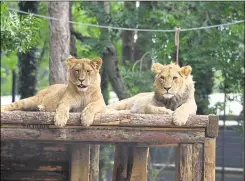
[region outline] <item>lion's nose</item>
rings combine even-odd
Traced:
[[[164,87],[164,88],[167,92],[171,87]]]
[[[79,81],[82,83],[85,79],[80,79],[79,77]]]

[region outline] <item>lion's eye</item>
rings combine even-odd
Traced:
[[[85,72],[89,73],[92,71],[88,70]]]
[[[174,75],[173,80],[175,80],[179,77],[175,76]]]
[[[160,79],[164,80],[166,78],[163,76],[161,76]]]
[[[79,70],[75,70],[75,71],[78,75],[79,71]]]

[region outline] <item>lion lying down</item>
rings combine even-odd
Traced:
[[[101,58],[98,57],[92,60],[88,59],[78,59],[71,57],[65,62],[68,68],[69,76],[69,81],[68,85],[62,84],[56,84],[52,85],[47,88],[40,91],[35,96],[20,100],[9,105],[1,106],[1,111],[24,110],[30,111],[38,110],[51,112],[55,112],[54,122],[56,126],[64,127],[67,122],[69,118],[69,111],[82,112],[81,116],[82,120],[82,125],[87,126],[92,125],[95,113],[100,112],[105,112],[106,107],[101,91],[100,85],[101,79],[99,72],[102,62]]]
[[[192,68],[189,66],[185,66],[181,68],[177,65],[172,63],[164,66],[158,63],[152,64],[152,70],[156,75],[154,84],[155,92],[147,93],[140,93],[130,98],[122,100],[116,103],[111,104],[107,106],[108,109],[123,110],[129,110],[133,113],[150,114],[166,114],[173,115],[173,123],[176,125],[184,125],[187,121],[190,114],[196,114],[197,107],[195,102],[194,93],[195,89],[194,87],[194,83],[192,79],[191,72]]]

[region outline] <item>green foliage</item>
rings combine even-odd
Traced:
[[[31,15],[25,16],[21,19],[20,18],[17,13],[13,11],[11,13],[8,9],[4,4],[5,3],[1,3],[1,51],[9,52],[12,51],[24,52],[36,45],[37,45],[39,36],[39,28],[40,20],[36,18]]]

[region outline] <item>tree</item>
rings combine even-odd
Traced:
[[[66,83],[67,79],[67,75],[66,70],[64,63],[66,59],[70,54],[70,39],[69,18],[69,2],[49,2],[48,10],[49,14],[49,16],[55,18],[60,19],[59,21],[50,19],[49,21],[50,45],[50,56],[49,60],[50,62],[49,66],[50,74],[50,84],[61,83]]]
[[[18,90],[21,99],[26,98],[32,96],[36,93],[37,74],[38,58],[38,51],[37,47],[33,47],[26,52],[18,52],[18,62],[19,72],[18,81]],[[34,13],[36,14],[37,12],[38,6],[38,2],[33,1],[27,2],[22,1],[20,2],[19,3],[19,9],[22,11]],[[21,19],[26,15],[21,14]]]

